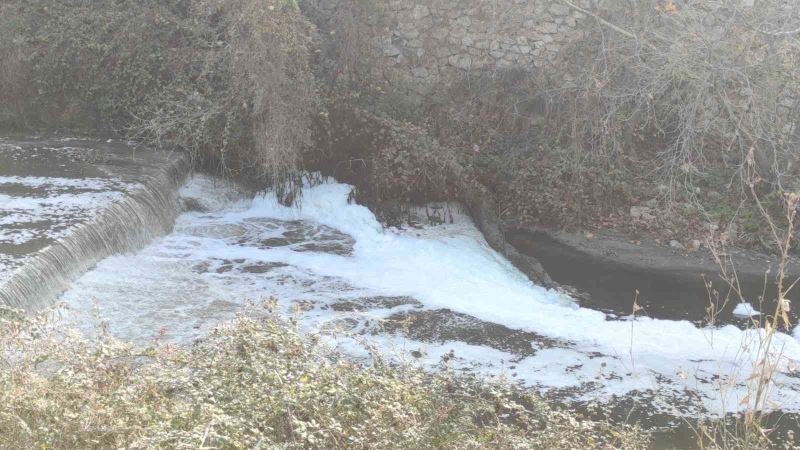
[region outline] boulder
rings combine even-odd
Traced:
[[[673,249],[679,251],[683,251],[686,249],[685,246],[678,241],[676,240],[672,240],[669,242],[669,246]]]

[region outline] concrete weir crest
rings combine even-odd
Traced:
[[[121,141],[49,137],[32,139],[0,138],[0,305],[31,312],[47,307],[65,290],[74,279],[108,256],[138,250],[156,238],[170,232],[179,212],[178,192],[189,171],[189,164],[183,155],[138,148]]]

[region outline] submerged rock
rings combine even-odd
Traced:
[[[536,354],[537,349],[554,347],[559,344],[557,340],[546,338],[535,333],[512,329],[502,325],[484,321],[468,315],[444,309],[395,313],[382,323],[382,331],[390,333],[401,333],[409,338],[423,342],[462,342],[473,345],[486,346],[510,353],[521,358],[531,356]]]
[[[331,305],[331,309],[338,312],[361,312],[376,309],[389,309],[401,306],[411,306],[415,308],[419,308],[423,306],[419,301],[410,297],[396,297],[378,296],[376,297],[368,297],[338,302]]]

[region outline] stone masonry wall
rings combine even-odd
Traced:
[[[431,82],[467,71],[491,70],[512,67],[542,68],[554,63],[565,43],[582,36],[581,22],[589,17],[559,0],[389,0],[385,11],[390,27],[376,44],[387,64],[395,73],[419,82]],[[573,2],[584,8],[590,9],[591,0]]]

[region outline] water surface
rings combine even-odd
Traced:
[[[582,306],[566,295],[537,286],[490,248],[468,217],[455,211],[453,223],[401,230],[383,229],[369,209],[347,202],[351,187],[330,182],[305,189],[301,208],[284,208],[271,195],[246,198],[225,189],[212,178],[198,176],[182,189],[182,196],[199,209],[179,215],[174,231],[135,254],[109,257],[76,281],[63,297],[74,320],[90,332],[90,314],[94,304],[108,321],[112,332],[124,338],[144,342],[157,336],[185,345],[243,309],[244,302],[274,297],[287,315],[297,315],[304,330],[324,333],[331,344],[355,357],[369,356],[358,336],[367,336],[389,353],[435,368],[445,355],[452,364],[494,376],[503,376],[567,402],[637,408],[637,421],[652,418],[661,425],[677,424],[683,420],[742,409],[758,333],[733,326],[703,327],[689,321],[640,317],[635,319]],[[800,357],[800,343],[785,333],[776,338],[782,353],[774,398],[787,413],[800,411],[799,382],[793,366]]]

